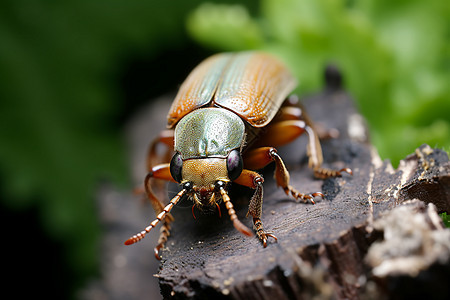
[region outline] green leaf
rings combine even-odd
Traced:
[[[187,17],[187,28],[189,33],[196,39],[207,46],[215,49],[219,49],[223,51],[238,51],[244,49],[253,49],[261,47],[263,38],[262,33],[256,21],[252,20],[247,10],[241,5],[231,5],[207,3],[203,3]]]
[[[440,214],[440,215],[443,221],[445,226],[448,228],[450,228],[450,216],[445,212],[443,213]]]
[[[338,65],[342,70],[347,88],[357,101],[360,109],[369,122],[374,142],[383,158],[390,158],[394,165],[421,144],[429,142],[432,147],[450,148],[449,130],[450,118],[450,37],[448,30],[450,23],[450,6],[446,0],[418,1],[380,1],[376,0],[360,1],[304,0],[262,0],[260,14],[249,21],[247,12],[245,24],[250,24],[251,32],[257,32],[262,39],[257,48],[277,54],[286,62],[300,82],[297,92],[302,93],[319,90],[322,85],[322,70],[327,63],[332,62]],[[235,35],[237,30],[233,22],[220,22],[218,16],[232,13],[232,8],[224,5],[209,6],[211,11],[216,10],[214,14],[201,7],[193,13],[196,26],[190,32],[193,38],[208,47],[220,50],[243,50],[255,47],[229,39],[228,35]],[[220,23],[220,31],[214,24]],[[235,17],[227,16],[231,20]]]
[[[144,53],[149,60],[166,49],[180,45],[186,41],[184,34],[184,17],[190,9],[198,5],[201,1],[107,1],[103,0],[83,1],[74,0],[62,1],[45,1],[5,0],[0,3],[0,175],[2,179],[2,205],[15,210],[37,208],[44,227],[50,236],[65,246],[67,260],[76,278],[93,274],[99,256],[97,247],[100,231],[95,200],[96,191],[102,181],[112,181],[123,186],[127,181],[128,173],[121,126],[117,120],[125,100],[119,82],[124,61],[131,60],[136,53]]]

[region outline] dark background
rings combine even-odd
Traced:
[[[7,284],[17,297],[28,294],[48,296],[52,298],[73,298],[86,283],[97,276],[100,256],[99,241],[102,235],[94,195],[102,182],[111,182],[125,190],[133,188],[122,128],[140,108],[158,96],[174,92],[192,68],[204,58],[215,52],[260,49],[274,53],[287,63],[300,82],[297,92],[301,95],[320,89],[323,66],[330,61],[339,65],[344,74],[346,87],[354,95],[363,114],[369,120],[373,140],[383,158],[390,158],[395,163],[423,143],[448,150],[450,145],[450,6],[446,0],[420,1],[296,1],[292,0],[232,1],[208,1],[216,4],[193,0],[149,1],[96,0],[84,1],[5,0],[0,3],[0,218],[5,240],[3,246]]]

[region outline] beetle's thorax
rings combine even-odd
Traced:
[[[200,207],[209,206],[215,206],[215,203],[221,199],[220,194],[215,189],[215,184],[218,180],[225,182],[229,181],[227,173],[226,159],[222,158],[201,158],[199,159],[190,159],[183,162],[183,170],[182,172],[183,182],[192,182],[193,185],[192,190],[192,198],[195,204]]]
[[[175,129],[175,150],[181,154],[183,160],[194,158],[207,157],[226,157],[231,150],[241,147],[244,141],[245,131],[245,127],[241,118],[234,113],[224,109],[212,107],[208,107],[195,110],[183,118],[177,125]]]

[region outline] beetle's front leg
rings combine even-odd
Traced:
[[[266,247],[268,238],[271,237],[277,242],[277,237],[271,233],[265,231],[261,219],[263,199],[263,185],[262,185],[264,181],[262,176],[256,172],[244,169],[239,177],[235,181],[236,183],[255,189],[254,195],[252,197],[250,201],[249,208],[247,215],[251,215],[253,218],[253,227],[259,239],[263,244],[264,247]]]
[[[289,184],[290,180],[290,176],[288,171],[282,159],[278,154],[276,149],[272,147],[261,147],[251,151],[246,154],[246,159],[244,159],[244,164],[250,168],[255,169],[260,169],[264,167],[270,163],[274,161],[276,163],[275,176],[276,182],[278,186],[282,187],[286,194],[291,195],[298,201],[302,200],[305,203],[309,201],[313,204],[315,204],[314,197],[319,196],[323,198],[324,196],[321,192],[317,192],[309,194],[304,194],[299,192]]]
[[[161,179],[167,181],[174,181],[170,173],[170,164],[162,164],[154,167],[150,171],[145,178],[144,185],[147,196],[157,216],[159,216],[165,212],[165,207],[163,203],[157,198],[153,191],[151,187],[151,178]],[[170,213],[166,212],[164,215],[164,219],[157,218],[154,222],[164,220],[160,230],[160,234],[157,245],[154,249],[155,256],[158,260],[161,259],[159,255],[160,249],[164,247],[164,245],[167,241],[170,234],[170,224],[174,219]]]

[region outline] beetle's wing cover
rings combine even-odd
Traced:
[[[214,102],[218,105],[232,110],[255,127],[262,127],[266,125],[271,121],[278,111],[282,103],[295,87],[297,83],[295,79],[288,70],[279,60],[265,53],[253,52],[243,52],[232,57],[221,76],[218,88],[214,96]]]
[[[168,127],[173,128],[178,121],[184,116],[195,109],[211,102],[224,69],[229,64],[232,54],[228,53],[224,53],[211,56],[199,64],[188,76],[181,86],[168,114]]]

